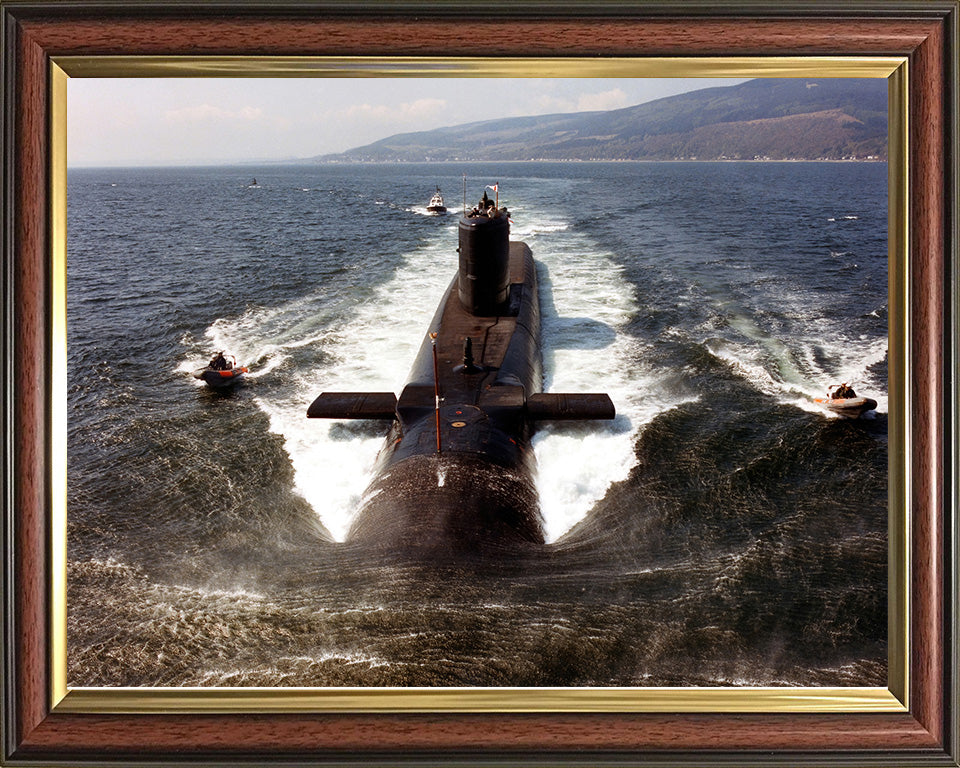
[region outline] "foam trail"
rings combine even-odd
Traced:
[[[734,314],[729,321],[730,326],[741,339],[713,339],[705,344],[712,355],[727,362],[736,373],[751,382],[758,390],[783,402],[812,412],[835,416],[812,401],[816,397],[825,397],[827,387],[844,381],[854,386],[867,389],[863,393],[878,401],[876,412],[887,413],[886,381],[878,379],[871,371],[872,367],[882,362],[887,357],[888,343],[886,337],[849,339],[834,331],[822,321],[811,321],[809,336],[793,338],[787,343],[767,333],[745,314]]]
[[[333,438],[342,425],[328,420],[306,420],[305,406],[321,391],[400,391],[425,334],[432,315],[455,271],[455,252],[444,243],[420,249],[410,254],[392,279],[377,290],[375,295],[360,307],[343,329],[332,350],[337,360],[314,370],[298,373],[297,399],[286,402],[269,401],[259,404],[271,417],[272,428],[284,437],[295,470],[297,488],[318,513],[336,540],[345,538],[368,483],[377,454],[383,442],[383,435],[355,436],[347,440]]]
[[[218,320],[206,333],[215,346],[231,349],[238,359],[259,361],[263,367],[251,372],[250,378],[265,377],[299,350],[303,354],[321,352],[327,357],[289,367],[280,386],[266,394],[255,396],[256,405],[270,417],[270,430],[282,437],[294,470],[294,488],[307,500],[335,540],[344,540],[369,479],[384,436],[367,432],[344,436],[342,422],[306,418],[306,407],[321,391],[400,391],[434,310],[455,270],[455,252],[446,242],[411,252],[392,279],[379,287],[357,307],[355,297],[341,299],[333,306],[317,297],[306,297],[277,308],[254,310],[235,320]],[[195,358],[180,365],[185,371],[197,367]]]
[[[625,479],[636,462],[634,447],[639,431],[659,413],[676,406],[681,400],[666,391],[664,374],[644,368],[642,342],[623,333],[624,326],[639,312],[633,286],[627,281],[612,254],[601,252],[585,237],[554,217],[523,211],[524,227],[514,235],[525,239],[544,268],[541,283],[541,295],[545,390],[559,392],[606,392],[611,396],[618,414],[616,421],[581,424],[546,424],[539,429],[533,442],[538,464],[537,485],[548,543],[556,541],[587,515],[614,482]]]
[[[276,307],[252,307],[239,316],[218,319],[206,330],[202,341],[185,334],[180,343],[188,348],[188,354],[175,369],[179,373],[190,373],[205,366],[213,352],[221,350],[236,357],[238,364],[247,366],[251,369],[245,378],[254,379],[263,377],[280,367],[289,359],[291,351],[326,341],[330,335],[328,324],[350,305],[346,297],[331,296],[327,291],[321,290]]]
[[[256,404],[269,416],[271,431],[282,436],[294,470],[294,485],[336,540],[344,540],[369,481],[384,436],[359,430],[345,433],[343,423],[304,418],[307,405],[322,391],[400,391],[436,308],[456,269],[456,252],[445,230],[431,244],[410,253],[394,276],[357,307],[345,300],[331,307],[331,297],[309,296],[276,308],[251,310],[238,318],[217,320],[207,332],[205,344],[191,343],[194,352],[179,367],[187,372],[205,364],[210,347],[229,349],[241,361],[252,361],[250,378],[273,381],[269,375],[283,369],[282,382],[263,395],[254,387]],[[546,391],[609,392],[619,414],[614,423],[543,425],[533,441],[539,469],[537,481],[548,541],[555,541],[581,520],[614,482],[625,479],[635,462],[634,445],[638,431],[658,414],[680,402],[663,387],[663,374],[644,369],[639,341],[619,332],[638,310],[633,289],[610,254],[596,252],[596,247],[555,217],[524,210],[522,227],[513,227],[512,238],[527,241],[542,264],[543,341]],[[309,364],[283,365],[299,351],[301,355],[316,348],[326,356]]]

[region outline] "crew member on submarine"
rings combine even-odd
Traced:
[[[494,552],[540,545],[544,542],[542,519],[534,481],[536,467],[530,441],[537,422],[555,420],[614,419],[615,407],[607,394],[543,394],[538,283],[533,255],[526,243],[509,240],[510,221],[505,208],[500,209],[497,185],[497,203],[491,203],[485,191],[479,209],[464,213],[458,223],[458,270],[440,303],[398,399],[394,393],[322,392],[307,409],[308,418],[391,420],[390,428],[347,540],[408,552]]]

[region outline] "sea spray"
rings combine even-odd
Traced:
[[[657,414],[683,401],[663,388],[664,377],[644,365],[643,343],[625,333],[626,326],[639,311],[634,288],[625,278],[614,257],[563,222],[541,215],[532,215],[526,240],[540,263],[543,355],[545,391],[606,392],[613,400],[618,416],[612,423],[543,424],[532,442],[538,462],[537,484],[547,541],[554,542],[584,518],[612,484],[625,479],[636,462],[634,447],[638,432]]]
[[[270,311],[255,310],[232,321],[219,319],[207,334],[240,357],[245,353],[261,362],[266,371],[277,367],[277,360],[289,356],[295,350],[313,345],[325,353],[324,361],[293,367],[283,373],[283,381],[266,396],[256,395],[255,402],[270,418],[270,430],[281,436],[293,467],[295,488],[309,503],[336,541],[344,540],[369,479],[384,435],[367,432],[344,435],[340,423],[306,419],[306,407],[321,391],[400,391],[433,312],[453,273],[441,267],[445,261],[454,262],[441,242],[409,252],[393,278],[383,284],[360,306],[339,305],[337,314],[321,313],[327,322],[318,328],[318,308],[314,302],[299,300]]]

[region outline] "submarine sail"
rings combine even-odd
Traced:
[[[615,407],[607,394],[542,394],[539,298],[535,262],[526,243],[510,241],[508,210],[489,205],[485,195],[479,206],[459,219],[459,268],[439,305],[399,398],[393,393],[321,393],[307,409],[309,418],[360,419],[391,419],[392,424],[347,540],[407,550],[484,551],[543,543],[543,526],[534,480],[536,462],[529,442],[538,420],[614,419]]]

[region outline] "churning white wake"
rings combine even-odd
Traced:
[[[455,216],[450,227],[435,234],[429,243],[406,254],[396,273],[361,304],[351,305],[351,297],[329,297],[318,292],[277,307],[251,309],[238,318],[217,320],[207,331],[205,341],[184,340],[193,352],[180,368],[185,372],[203,366],[209,349],[226,349],[250,366],[255,402],[270,417],[270,430],[282,436],[295,473],[295,486],[337,541],[345,538],[370,477],[384,436],[323,419],[307,420],[306,407],[321,391],[392,391],[399,394],[440,299],[457,269]],[[615,422],[544,425],[533,440],[538,466],[537,482],[548,541],[555,541],[581,520],[614,482],[625,479],[636,461],[633,447],[639,430],[657,414],[678,404],[661,383],[662,375],[644,368],[642,343],[622,331],[638,310],[634,291],[611,254],[601,252],[583,236],[552,216],[519,207],[511,209],[514,222],[510,238],[527,242],[540,266],[545,392],[607,392],[619,413]],[[316,364],[290,365],[296,352],[316,351]]]
[[[224,348],[251,365],[250,379],[267,381],[274,372],[269,388],[252,381],[256,404],[269,416],[271,431],[282,436],[294,470],[295,489],[304,497],[336,540],[344,540],[368,482],[383,436],[366,431],[347,431],[342,422],[305,418],[308,405],[322,391],[400,391],[436,307],[456,268],[455,246],[439,243],[410,252],[393,277],[360,303],[352,296],[333,297],[313,294],[273,308],[252,309],[239,318],[218,320],[206,332],[208,342],[195,349]],[[289,364],[293,352],[305,348],[315,352],[316,363],[298,366]],[[206,360],[194,356],[180,366],[185,371],[200,367]]]
[[[679,404],[677,396],[668,393],[664,374],[645,367],[643,343],[624,330],[639,311],[633,285],[626,279],[613,254],[598,250],[595,244],[561,220],[519,207],[511,211],[516,222],[511,237],[527,242],[539,263],[544,363],[545,392],[606,392],[612,398],[618,414],[614,422],[557,423],[541,426],[533,441],[538,467],[537,485],[548,542],[557,540],[583,519],[614,482],[625,480],[636,462],[635,445],[639,431],[658,414]]]
[[[873,372],[873,368],[887,358],[888,341],[885,337],[875,338],[861,336],[854,338],[826,318],[808,317],[805,322],[806,333],[792,331],[789,339],[781,340],[760,327],[746,312],[734,313],[729,316],[731,336],[724,339],[712,339],[705,345],[712,355],[727,362],[736,373],[749,380],[756,389],[783,402],[811,412],[821,413],[829,418],[839,418],[812,401],[826,396],[828,387],[845,382],[854,387],[859,393],[877,400],[877,412],[886,413],[888,408],[887,383]],[[804,298],[783,295],[780,303],[789,307],[791,301],[799,308],[804,306]],[[807,299],[805,313],[809,314],[811,301]]]

